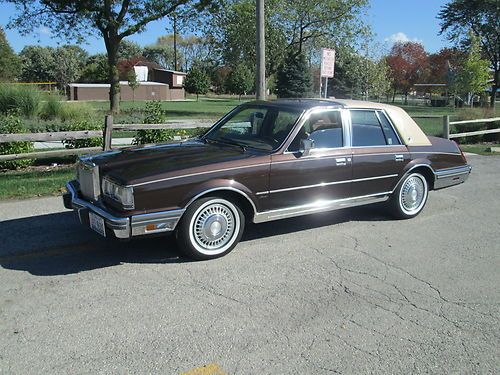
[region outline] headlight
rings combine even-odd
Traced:
[[[134,202],[133,187],[125,187],[117,184],[104,177],[102,187],[104,195],[114,200],[122,205],[124,209],[134,209]]]

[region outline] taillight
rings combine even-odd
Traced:
[[[464,163],[468,163],[467,162],[466,158],[462,150],[459,145],[456,141],[451,141],[454,142],[457,147],[459,150],[463,159]]]

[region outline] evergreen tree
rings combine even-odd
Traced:
[[[239,99],[241,100],[241,95],[245,94],[253,89],[254,83],[254,76],[252,72],[246,65],[242,64],[238,64],[230,73],[228,77],[227,84],[228,90],[232,93],[239,95]]]
[[[304,55],[302,54],[298,54],[292,49],[290,49],[283,64],[279,69],[277,75],[277,94],[279,98],[297,98],[306,97],[311,94],[311,88],[312,84],[311,79],[311,74]]]
[[[206,94],[210,87],[210,78],[204,70],[197,66],[193,66],[187,75],[184,81],[184,87],[187,92],[192,93],[197,95],[197,101],[199,98],[199,94]]]
[[[20,64],[18,56],[14,52],[8,42],[5,34],[2,28],[0,26],[0,81],[11,81],[16,78],[19,72],[19,68]]]

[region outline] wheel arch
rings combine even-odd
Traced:
[[[406,177],[412,173],[418,172],[424,176],[427,182],[429,190],[434,190],[435,177],[435,173],[431,165],[427,163],[413,163],[409,164],[402,174],[394,190],[399,186]]]
[[[250,196],[250,191],[242,185],[241,186],[232,186],[223,185],[219,186],[205,186],[205,187],[196,189],[196,192],[192,192],[184,205],[184,209],[188,209],[189,206],[196,201],[201,198],[213,196],[224,198],[238,205],[248,221],[253,221],[254,217],[257,212],[257,208],[255,203]],[[234,180],[231,185],[235,185]]]

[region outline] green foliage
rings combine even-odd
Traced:
[[[250,91],[254,86],[254,75],[250,69],[246,65],[242,64],[238,64],[229,74],[227,80],[227,85],[229,92],[236,94],[240,96]]]
[[[92,147],[103,147],[103,137],[97,137],[95,138],[82,139],[74,140],[64,140],[62,141],[65,148],[70,149]],[[60,130],[62,131],[68,131],[91,130],[102,130],[102,125],[98,122],[94,120],[89,119],[86,119],[73,122],[68,122],[65,127]]]
[[[17,76],[19,72],[20,61],[18,57],[14,52],[8,42],[6,36],[2,27],[0,27],[0,82],[5,81],[13,81]]]
[[[473,36],[470,41],[472,41],[468,55],[462,63],[456,75],[454,82],[454,91],[461,93],[471,93],[478,94],[488,87],[489,74],[488,61],[481,59],[479,40]]]
[[[133,143],[137,145],[140,144],[147,144],[164,142],[173,139],[173,137],[170,130],[156,129],[150,130],[138,130],[134,139]],[[152,101],[146,103],[145,115],[144,122],[146,124],[158,124],[163,122],[165,118],[165,111],[162,109],[160,101]]]
[[[0,84],[0,113],[5,115],[14,111],[20,115],[27,117],[35,117],[38,113],[41,100],[39,91],[28,87],[9,84]]]
[[[24,132],[21,119],[17,116],[10,114],[0,119],[0,133],[5,134],[15,134]],[[0,143],[0,155],[27,153],[33,151],[33,144],[30,142],[10,142],[8,143]],[[34,160],[30,159],[26,159],[24,160],[17,160],[0,162],[0,169],[17,169],[26,167],[32,164]]]
[[[492,118],[497,117],[492,109],[488,108],[475,108],[460,111],[457,117],[457,121],[462,121],[478,119]],[[496,122],[484,123],[458,124],[453,126],[451,130],[452,133],[459,133],[477,131],[489,129],[496,129],[500,128],[500,121],[494,121]],[[500,140],[500,135],[498,134],[488,134],[455,139],[460,143],[474,143],[498,141]]]
[[[87,60],[83,69],[79,80],[82,82],[91,83],[103,83],[107,82],[108,76],[108,65],[107,56],[104,54],[97,54],[89,57]]]
[[[169,45],[162,44],[158,44],[150,45],[145,47],[143,53],[144,57],[149,61],[156,63],[168,69],[173,69],[174,51],[173,47]]]
[[[296,52],[291,50],[288,54],[283,65],[279,68],[277,75],[277,95],[281,98],[297,98],[306,97],[311,94],[311,75],[304,54],[296,54]]]
[[[187,75],[184,81],[184,86],[187,92],[192,93],[197,95],[197,101],[199,98],[199,94],[206,94],[210,87],[210,79],[208,75],[204,70],[199,67],[195,65],[191,69]]]
[[[21,66],[20,80],[23,82],[52,82],[56,80],[55,73],[56,62],[54,58],[54,48],[50,47],[35,46],[31,45],[23,48],[19,55],[22,63]]]
[[[126,60],[131,59],[135,57],[140,56],[143,54],[143,49],[138,43],[125,39],[121,41],[121,42],[118,49],[118,59],[121,60]]]
[[[46,100],[43,104],[39,114],[40,118],[44,120],[53,120],[61,115],[63,110],[63,106],[61,102],[59,97],[55,95],[49,95]]]
[[[86,120],[90,120],[95,121],[96,115],[95,111],[93,109],[89,104],[85,103],[77,103],[67,102],[62,106],[62,110],[59,117],[63,122],[69,122],[73,121],[76,122],[80,122]]]
[[[491,105],[495,106],[495,93],[500,85],[500,40],[499,36],[500,24],[500,8],[498,0],[451,0],[449,3],[442,7],[438,17],[441,19],[441,34],[446,34],[449,40],[455,42],[460,48],[471,44],[471,30],[475,37],[479,38],[482,52],[489,61],[490,67],[494,70],[493,93],[491,97]]]
[[[81,47],[74,45],[65,45],[57,48],[54,52],[54,57],[55,63],[53,75],[58,84],[60,89],[65,90],[69,83],[79,80],[83,72],[88,55]]]
[[[137,76],[133,68],[128,73],[127,75],[128,85],[132,90],[133,92],[133,101],[135,101],[135,91],[140,85],[139,81],[137,80]]]

